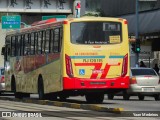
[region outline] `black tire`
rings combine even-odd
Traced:
[[[67,99],[67,97],[65,96],[59,96],[60,101],[66,101]]]
[[[123,99],[125,100],[129,100],[130,96],[127,92],[128,91],[124,91],[123,94]]]
[[[130,95],[126,94],[128,95],[123,95],[123,99],[125,100],[129,100],[130,99]]]
[[[87,103],[93,103],[93,99],[94,100],[92,95],[88,94],[86,95],[85,96]]]
[[[12,79],[11,86],[11,91],[14,92],[15,98],[22,99],[23,97],[22,93],[18,92],[17,92],[16,88],[16,84],[14,76]]]
[[[28,93],[23,93],[23,97],[28,98],[30,98],[30,94]]]
[[[159,101],[160,99],[160,95],[158,94],[156,95],[154,95],[155,101]]]
[[[146,96],[140,95],[138,95],[139,100],[144,100],[144,97]]]
[[[104,99],[104,94],[86,94],[85,96],[87,103],[102,103]]]
[[[15,94],[15,98],[22,99],[23,97],[23,93],[17,92],[13,93]]]
[[[98,97],[94,99],[96,99],[96,103],[103,103],[104,98],[104,94],[100,94],[96,96]]]
[[[50,100],[57,100],[57,95],[56,95],[53,93],[47,93],[49,94],[45,94],[45,99]]]
[[[43,79],[40,77],[39,76],[38,83],[38,91],[39,99],[42,100],[45,98],[44,89]]]
[[[108,94],[108,98],[109,100],[113,100],[114,96],[113,94]]]

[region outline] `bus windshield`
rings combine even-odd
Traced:
[[[121,43],[122,39],[122,36],[121,23],[117,22],[73,22],[75,23],[71,23],[71,43],[76,44],[114,44]]]

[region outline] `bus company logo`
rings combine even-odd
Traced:
[[[101,74],[99,73],[103,74],[104,70],[105,69],[95,70],[97,69],[92,69],[92,73],[95,74]]]
[[[42,117],[42,113],[36,112],[10,112],[6,111],[8,112],[0,112],[2,113],[0,117]]]
[[[83,69],[79,69],[79,75],[85,75],[85,70]]]
[[[2,112],[2,117],[12,117],[12,116],[11,112]]]

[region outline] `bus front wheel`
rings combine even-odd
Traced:
[[[40,77],[38,81],[38,91],[39,99],[42,100],[43,100],[45,95],[44,92],[44,88],[43,79]]]
[[[114,96],[113,94],[108,94],[108,98],[109,100],[113,100]]]
[[[14,92],[15,98],[22,99],[23,97],[22,93],[18,92],[17,93],[16,86],[15,78],[13,78],[12,80],[11,87],[12,85],[11,91],[13,91]]]

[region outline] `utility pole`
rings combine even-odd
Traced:
[[[135,21],[136,24],[135,27],[136,25],[135,29],[136,27],[135,32],[136,43],[134,44],[138,45],[136,44],[140,44],[139,33],[139,14],[138,16],[139,10],[139,0],[136,0],[136,7],[135,11],[136,15],[135,13],[136,21],[135,19],[136,23]],[[136,55],[135,60],[135,66],[139,61],[139,52],[135,52],[135,57]]]

